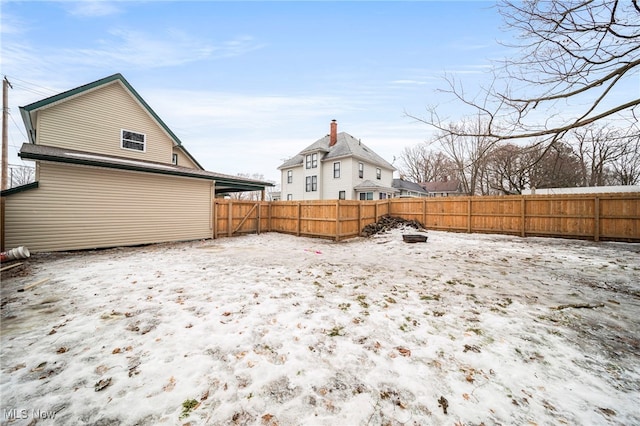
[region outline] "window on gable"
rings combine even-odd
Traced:
[[[305,158],[306,162],[306,169],[315,168],[317,168],[318,155],[319,154],[316,153],[312,154],[307,154]]]
[[[134,132],[122,129],[121,132],[121,148],[126,149],[145,152],[146,150],[146,135],[141,133]]]
[[[288,170],[287,173],[287,183],[289,183],[289,184],[293,182],[293,172],[292,170]]]
[[[336,178],[340,178],[340,162],[337,162],[333,163],[333,177]]]
[[[362,163],[358,163],[358,168],[359,178],[363,178],[364,172],[364,164]]]
[[[173,155],[172,153],[172,163],[173,165],[177,165],[178,163],[178,155],[174,153]]]
[[[377,180],[380,180],[381,178],[381,170],[380,168],[376,168],[376,176]]]

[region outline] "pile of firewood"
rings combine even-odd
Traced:
[[[408,227],[420,230],[425,230],[424,226],[419,222],[415,220],[408,220],[398,217],[384,215],[376,222],[368,225],[363,228],[361,232],[361,236],[368,237],[379,233],[383,233],[393,229]]]

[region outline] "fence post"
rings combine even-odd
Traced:
[[[422,226],[426,228],[427,207],[427,203],[426,199],[423,199],[423,219]]]
[[[521,195],[521,237],[526,237],[526,200],[525,195]]]
[[[258,236],[261,232],[261,213],[262,201],[258,201],[257,220],[257,230]]]
[[[362,204],[360,201],[358,204],[358,234],[359,236],[361,232],[363,227],[362,226]]]
[[[341,224],[340,205],[340,201],[336,199],[336,232],[335,241],[339,241],[341,233]]]
[[[232,210],[232,203],[233,202],[229,201],[228,206],[227,231],[228,237],[231,237],[232,235],[232,221],[233,217]]]
[[[300,236],[301,234],[301,203],[299,202],[297,203],[298,209],[297,216],[297,236]]]
[[[217,216],[218,204],[214,197],[213,204],[213,210],[212,214],[213,218],[212,217],[213,223],[213,239],[217,239],[218,235],[217,234]]]
[[[600,239],[600,199],[597,195],[594,198],[594,241],[598,242]]]
[[[468,206],[468,213],[467,217],[468,221],[467,232],[470,233],[471,233],[472,229],[471,221],[472,217],[471,208],[472,210],[472,205],[471,196],[469,196],[468,199],[467,208]]]

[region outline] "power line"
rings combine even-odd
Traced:
[[[45,96],[50,96],[54,94],[58,93],[58,91],[54,89],[36,84],[37,83],[30,82],[17,78],[13,76],[6,76],[7,78],[11,78],[12,84],[16,85],[16,87],[20,87],[24,90],[29,91],[33,93]],[[19,84],[15,84],[14,81],[18,81],[27,84],[25,85]],[[44,91],[38,91],[32,87],[38,87],[36,88],[44,89]]]
[[[22,132],[22,129],[15,120],[12,114],[10,113],[9,112],[9,116],[14,124],[18,130],[22,135],[25,139],[26,141],[28,138],[24,132]]]

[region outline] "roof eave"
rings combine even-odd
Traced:
[[[248,181],[232,179],[222,176],[211,175],[209,176],[196,173],[191,173],[183,170],[157,169],[128,164],[117,164],[104,161],[99,161],[85,158],[83,159],[70,157],[54,156],[43,154],[21,151],[18,155],[24,159],[39,161],[50,161],[48,162],[90,166],[111,169],[133,171],[173,176],[187,177],[213,181],[228,188],[239,189],[246,191],[262,190],[268,186],[274,186],[274,184],[269,182]]]

